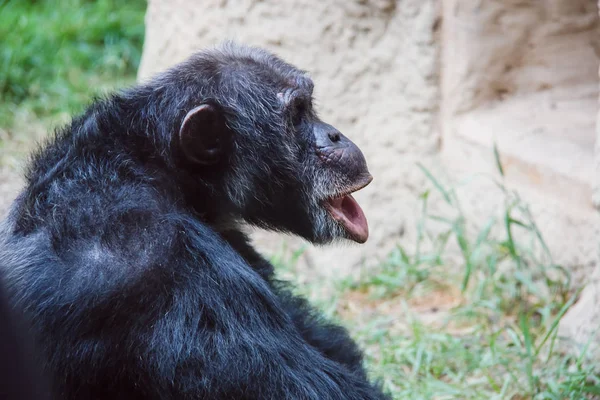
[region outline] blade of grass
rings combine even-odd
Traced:
[[[521,330],[523,334],[524,347],[526,351],[527,357],[525,361],[526,363],[526,371],[530,386],[531,393],[535,393],[535,377],[533,373],[533,364],[534,360],[533,353],[533,340],[531,336],[530,328],[525,314],[521,313],[519,317],[519,322]]]
[[[562,318],[569,309],[574,303],[579,296],[583,288],[580,288],[561,308],[550,327],[548,331],[544,336],[542,340],[535,350],[535,356],[537,356],[544,345],[552,333],[558,326]]]
[[[452,202],[450,194],[431,173],[429,170],[424,167],[421,163],[417,163],[418,168],[420,169],[432,183],[436,189],[440,192],[446,202],[450,205],[452,205]]]
[[[500,175],[504,177],[504,170],[502,165],[498,148],[496,143],[494,141],[493,149],[496,166]]]

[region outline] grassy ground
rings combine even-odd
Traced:
[[[127,1],[109,0],[90,1],[82,0],[0,0],[0,141],[3,159],[9,158],[15,152],[49,128],[66,121],[71,113],[82,110],[92,97],[112,88],[133,82],[141,54],[144,31],[143,19],[146,5],[144,0],[131,0]]]
[[[386,388],[398,399],[579,399],[600,398],[600,376],[593,360],[588,359],[587,345],[580,346],[573,355],[559,351],[558,322],[579,295],[569,287],[569,272],[554,263],[527,206],[516,193],[508,191],[502,183],[501,166],[498,183],[505,193],[505,208],[488,220],[474,225],[481,226],[479,232],[467,233],[472,221],[467,221],[454,190],[441,184],[427,170],[421,168],[431,181],[431,189],[422,194],[422,213],[417,226],[419,237],[410,250],[399,246],[378,269],[366,272],[362,277],[308,285],[300,289],[329,316],[346,325],[367,351],[368,365],[374,377],[381,378]],[[293,280],[298,276],[294,267],[300,251],[291,256],[276,256],[274,260],[282,277]],[[435,195],[452,210],[450,218],[429,213],[428,204]]]
[[[600,379],[593,369],[585,347],[571,357],[557,351],[557,323],[576,297],[568,285],[568,273],[553,263],[525,204],[513,193],[507,191],[504,212],[478,224],[481,231],[471,234],[455,193],[424,170],[431,182],[431,190],[422,194],[423,212],[418,224],[419,240],[408,248],[398,247],[378,269],[358,278],[301,285],[298,289],[311,298],[326,314],[346,325],[366,350],[372,375],[382,379],[385,386],[398,399],[581,399],[600,395]],[[22,158],[21,150],[29,148],[32,140],[81,109],[94,96],[108,89],[133,82],[142,46],[144,1],[84,0],[0,1],[0,147],[3,163]],[[300,275],[295,266],[296,255],[274,258],[280,275],[295,281]],[[430,213],[427,206],[435,195],[453,211],[443,218]]]

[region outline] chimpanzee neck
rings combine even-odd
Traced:
[[[111,103],[104,107],[96,117],[98,121],[111,121],[105,126],[119,126],[120,130],[111,144],[115,155],[125,149],[130,157],[157,181],[165,181],[158,184],[161,188],[170,187],[174,196],[183,199],[183,206],[191,209],[209,224],[221,224],[232,219],[230,205],[222,184],[226,171],[222,166],[193,166],[183,163],[178,146],[174,146],[173,137],[178,134],[179,127],[191,100],[179,97],[177,104],[168,101],[174,96],[167,96],[162,92],[169,89],[140,87],[114,96],[110,99]],[[103,135],[106,130],[101,127],[99,132]]]
[[[171,136],[177,131],[178,117],[172,106],[162,102],[165,109],[161,110],[160,91],[152,92],[137,88],[94,103],[80,116],[74,119],[71,124],[58,131],[56,136],[32,159],[27,172],[28,185],[23,198],[25,204],[38,204],[41,193],[47,193],[53,185],[59,187],[67,182],[72,186],[80,182],[103,182],[109,179],[117,179],[124,183],[157,187],[156,194],[165,200],[189,209],[208,220],[219,220],[218,216],[209,214],[227,213],[222,193],[214,183],[215,179],[204,178],[195,171],[189,171],[178,165],[171,144]]]

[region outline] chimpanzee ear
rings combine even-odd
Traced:
[[[221,109],[218,106],[205,103],[189,111],[182,122],[179,133],[179,144],[181,152],[188,162],[195,164],[207,165],[211,165],[219,162],[226,153],[231,134],[226,125],[224,116]]]

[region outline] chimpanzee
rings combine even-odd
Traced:
[[[372,179],[361,151],[335,128],[321,121],[312,106],[313,83],[305,73],[264,50],[230,43],[200,52],[147,82],[96,102],[46,143],[33,156],[27,172],[25,188],[17,198],[3,226],[0,259],[14,308],[26,314],[43,356],[40,361],[51,380],[55,399],[387,399],[381,389],[367,380],[360,351],[343,328],[326,321],[273,274],[273,266],[254,250],[242,229],[245,224],[299,235],[318,245],[345,238],[362,244],[368,237],[367,219],[351,194],[369,184]]]

